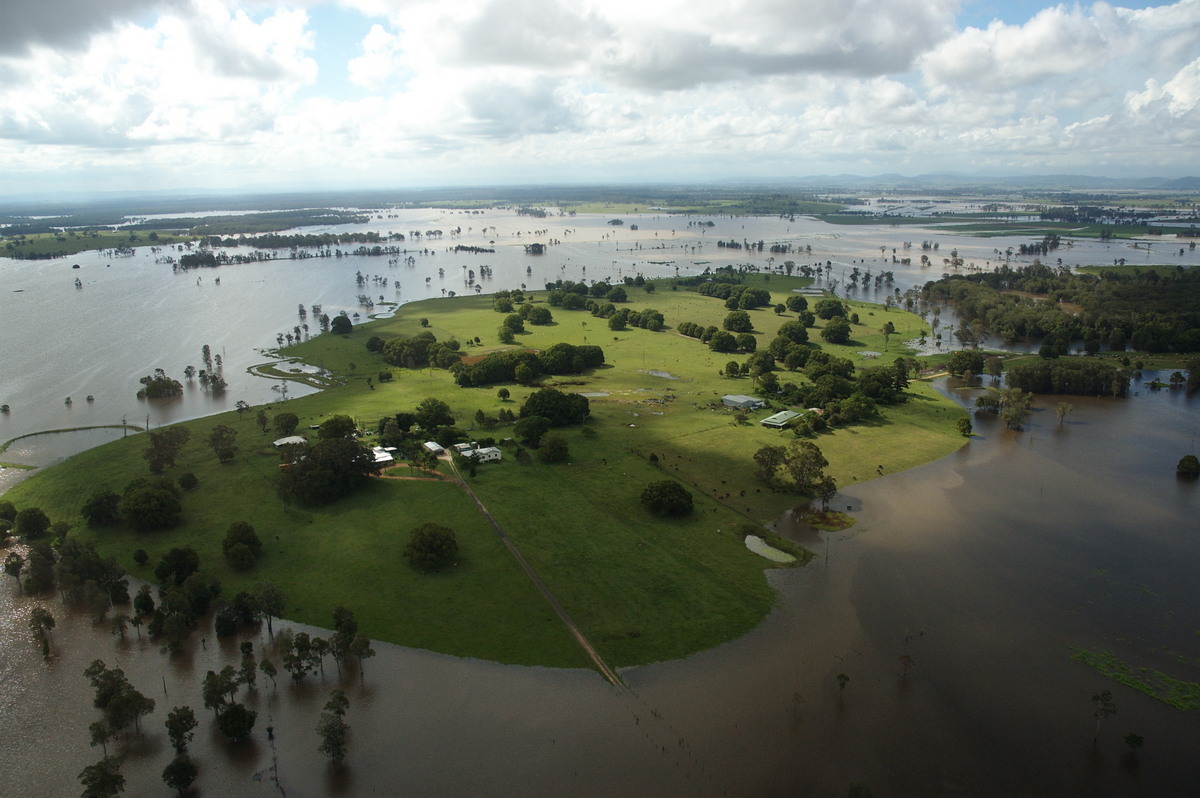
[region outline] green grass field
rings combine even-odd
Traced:
[[[590,374],[557,380],[563,390],[591,393],[592,418],[585,427],[564,430],[572,452],[568,464],[519,466],[508,449],[504,462],[480,466],[471,486],[610,665],[623,666],[680,657],[745,634],[769,611],[774,599],[762,572],[773,564],[747,551],[735,529],[742,524],[769,522],[803,498],[771,491],[754,480],[752,455],[760,446],[791,441],[791,432],[765,429],[755,422],[771,411],[758,411],[740,426],[730,410],[712,407],[724,393],[754,393],[752,381],[717,376],[727,361],[746,357],[719,353],[670,329],[683,320],[719,325],[727,312],[721,301],[661,283],[656,294],[630,288],[630,306],[662,310],[669,329],[614,332],[587,312],[553,309],[554,323],[519,336],[519,345],[538,349],[560,341],[600,345],[608,362]],[[353,608],[365,632],[376,639],[498,661],[557,666],[583,666],[584,656],[454,481],[377,480],[359,494],[320,509],[284,508],[274,491],[278,457],[254,421],[257,409],[187,422],[193,437],[170,476],[193,471],[201,486],[185,496],[184,521],[178,528],[140,535],[123,527],[94,531],[83,525],[78,508],[102,484],[120,491],[129,480],[146,474],[143,437],[135,435],[79,455],[16,486],[7,496],[19,507],[39,505],[142,578],[170,546],[196,547],[204,569],[221,578],[227,595],[267,578],[288,593],[291,619],[328,626],[335,605]],[[286,352],[336,372],[341,384],[285,404],[307,426],[335,414],[352,415],[363,429],[373,429],[380,417],[411,409],[429,395],[447,400],[464,431],[504,438],[508,428],[472,431],[476,409],[493,418],[503,406],[516,410],[531,389],[513,384],[507,404],[498,399],[497,387],[459,389],[446,371],[393,369],[395,380],[369,386],[366,379],[389,367],[364,347],[369,336],[413,335],[424,317],[439,341],[456,336],[468,356],[499,348],[496,331],[502,318],[485,295],[414,302],[345,336],[323,334]],[[906,468],[949,454],[963,443],[953,424],[963,412],[924,384],[913,382],[910,402],[888,409],[878,422],[821,435],[817,440],[841,486]],[[924,325],[918,317],[873,305],[850,303],[862,319],[849,346],[828,347],[859,362],[888,362]],[[409,569],[400,556],[410,529],[429,520],[454,527],[460,542],[460,563],[445,573],[423,576]],[[687,484],[697,499],[692,518],[665,522],[649,514],[638,502],[642,488],[666,474]],[[267,546],[255,570],[242,575],[229,570],[219,551],[224,529],[238,519],[252,523]],[[234,463],[221,466],[203,440],[218,422],[238,429],[240,451]],[[761,348],[794,313],[751,312]],[[776,302],[803,282],[798,279],[758,277],[748,280],[772,291]],[[859,352],[884,350],[883,321],[895,323],[890,351],[877,361]],[[151,565],[138,569],[130,557],[138,547],[151,553]]]

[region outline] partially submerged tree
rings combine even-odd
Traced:
[[[322,740],[317,750],[329,757],[335,764],[340,762],[346,757],[349,727],[344,718],[348,705],[348,700],[341,689],[335,689],[325,706],[317,725],[317,731]]]

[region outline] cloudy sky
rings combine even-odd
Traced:
[[[5,0],[0,8],[0,197],[64,191],[390,187],[515,183],[783,178],[846,173],[1076,174],[1178,177],[1200,173],[1200,2],[1050,5],[1030,0],[296,0]]]

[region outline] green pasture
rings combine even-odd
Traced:
[[[746,355],[719,354],[673,330],[681,320],[719,326],[728,312],[721,301],[660,281],[656,293],[629,288],[630,306],[663,311],[668,329],[613,331],[587,312],[552,309],[555,322],[518,336],[518,345],[538,349],[560,341],[601,345],[607,364],[584,376],[552,378],[542,383],[591,394],[592,418],[585,426],[564,430],[572,452],[568,464],[519,466],[509,445],[502,463],[480,465],[470,484],[540,576],[610,664],[621,666],[675,658],[719,644],[751,630],[771,608],[773,597],[762,572],[773,564],[747,551],[735,529],[741,524],[770,522],[805,497],[771,491],[754,478],[753,452],[765,444],[787,444],[793,435],[756,424],[772,410],[756,411],[743,424],[719,402],[724,393],[755,393],[751,379],[718,376],[726,362]],[[184,521],[175,529],[138,534],[122,526],[96,531],[83,526],[78,507],[102,484],[119,491],[132,479],[147,475],[144,436],[134,435],[79,455],[18,485],[5,496],[19,507],[40,506],[137,575],[148,578],[159,556],[173,546],[192,545],[200,554],[203,569],[221,578],[227,595],[267,578],[289,595],[289,618],[328,626],[334,605],[348,606],[372,638],[462,655],[529,664],[577,667],[585,662],[576,645],[454,481],[374,480],[368,489],[322,509],[283,507],[274,490],[279,459],[270,444],[276,433],[259,431],[254,409],[187,422],[192,438],[170,476],[194,472],[201,486],[184,496]],[[456,337],[468,357],[501,348],[496,332],[502,318],[486,295],[417,302],[341,336],[324,333],[285,352],[335,372],[339,385],[267,408],[271,416],[285,408],[301,417],[301,430],[334,414],[349,414],[370,431],[383,416],[411,410],[425,397],[438,396],[451,406],[462,429],[474,437],[507,438],[509,429],[473,430],[476,409],[493,418],[503,406],[516,411],[533,388],[510,383],[511,399],[502,403],[495,387],[459,389],[445,370],[392,368],[364,347],[369,336],[410,335],[427,328],[440,340]],[[887,409],[877,422],[820,435],[817,440],[841,486],[918,465],[956,450],[963,441],[953,426],[962,411],[927,385],[913,381],[908,403]],[[860,316],[851,344],[831,349],[862,364],[889,363],[924,326],[917,316],[875,305],[849,303]],[[440,574],[419,575],[399,557],[410,529],[429,520],[454,527],[460,543],[460,563]],[[646,484],[670,476],[690,487],[697,505],[691,518],[666,521],[647,514],[638,499]],[[253,523],[267,547],[255,570],[241,575],[228,569],[219,549],[225,528],[238,519]],[[221,465],[203,441],[215,423],[237,428],[240,451],[233,464]],[[794,314],[751,311],[760,347]],[[771,290],[776,303],[805,282],[797,278],[754,276],[748,280]],[[137,568],[130,557],[138,547],[151,554],[151,566]],[[887,320],[897,326],[886,351],[880,327]],[[377,375],[386,368],[395,378],[381,384]],[[780,373],[780,380],[803,380],[801,374]]]

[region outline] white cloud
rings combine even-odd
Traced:
[[[0,87],[0,134],[13,139],[103,147],[128,147],[139,143],[207,140],[235,142],[269,126],[291,91],[315,78],[316,64],[304,53],[313,46],[303,11],[279,11],[256,23],[240,12],[230,13],[217,3],[204,2],[185,14],[165,14],[150,28],[124,23],[109,32],[95,34],[84,51],[55,51],[36,47],[33,57],[10,60],[8,66],[15,79]]]
[[[148,164],[183,176],[229,169],[266,180],[325,175],[344,181],[431,178],[484,183],[506,175],[519,180],[731,175],[784,177],[824,171],[1063,170],[1142,166],[1164,173],[1192,170],[1200,120],[1200,0],[1135,11],[1105,4],[1048,6],[1024,23],[954,29],[958,0],[856,0],[839,4],[809,0],[751,0],[717,5],[673,0],[299,0],[278,8],[274,0],[114,0],[109,18],[94,13],[78,35],[51,42],[33,35],[5,49],[0,33],[0,177],[59,168],[123,175]]]
[[[78,0],[4,0],[3,12],[0,16],[0,56],[7,54],[23,54],[36,47],[61,48],[73,48],[85,44],[91,36],[111,30],[121,22],[149,12],[185,6],[189,0]]]

